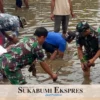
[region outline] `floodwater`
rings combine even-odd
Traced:
[[[43,84],[41,85],[48,84],[52,85],[55,84],[67,84],[65,85],[74,84],[99,84],[100,82],[100,60],[98,59],[97,58],[96,65],[96,66],[91,68],[90,76],[87,77],[83,75],[82,68],[81,70],[80,62],[77,56],[77,51],[75,43],[75,41],[74,41],[70,44],[68,44],[68,47],[65,53],[64,59],[63,60],[59,59],[57,59],[51,62],[49,60],[47,61],[49,64],[53,72],[58,72],[58,80],[55,82],[54,82],[49,78],[48,74],[45,73],[39,65],[38,63],[36,67],[37,69],[37,77],[32,76],[31,73],[28,72],[28,66],[25,67],[27,68],[22,69],[23,74],[26,79],[26,80],[28,83],[29,84]],[[27,21],[27,25],[25,26],[24,30],[22,29],[20,30],[20,34],[19,38],[21,38],[24,36],[32,36],[36,28],[37,27],[42,26],[46,27],[49,31],[53,30],[54,23],[50,19],[50,1],[52,0],[29,0],[30,9],[25,9],[24,4],[22,10],[15,11],[15,0],[4,0],[5,10],[7,13],[16,15],[23,16],[25,17]],[[73,0],[73,8],[75,15],[76,13],[76,18],[70,18],[69,26],[68,30],[74,30],[77,23],[81,20],[85,20],[89,22],[91,26],[98,26],[100,23],[100,0]],[[2,84],[8,84],[8,82],[1,81]]]

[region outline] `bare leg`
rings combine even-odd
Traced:
[[[28,1],[29,0],[24,0],[24,1],[26,8],[29,8]]]
[[[83,73],[84,76],[89,77],[90,75],[90,68],[88,68],[86,72],[85,70]]]
[[[91,80],[90,76],[84,76],[84,82],[83,80],[82,84],[90,84],[92,80]]]
[[[4,13],[3,2],[3,0],[0,0],[0,10],[3,14]]]
[[[21,9],[22,5],[22,0],[16,0],[16,9],[15,7],[16,10]]]

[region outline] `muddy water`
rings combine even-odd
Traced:
[[[92,68],[91,67],[91,72],[89,77],[84,77],[81,69],[80,62],[78,59],[77,55],[77,51],[75,45],[75,41],[74,41],[70,44],[68,44],[68,48],[66,52],[63,60],[59,59],[56,60],[51,62],[49,60],[47,61],[51,67],[54,72],[58,72],[58,78],[57,82],[54,83],[49,77],[42,69],[39,65],[38,63],[37,66],[37,76],[36,78],[31,75],[32,74],[27,71],[28,69],[28,65],[26,68],[22,69],[23,74],[25,77],[29,85],[30,84],[99,84],[100,80],[100,62],[99,58],[96,62],[96,66]],[[30,9],[25,9],[24,4],[22,10],[15,11],[15,0],[4,0],[5,7],[5,11],[8,13],[25,17],[27,21],[27,25],[25,26],[24,30],[22,29],[20,30],[20,34],[19,38],[21,38],[24,36],[32,36],[36,27],[42,26],[46,27],[49,31],[53,30],[53,25],[54,25],[53,21],[50,20],[50,1],[52,0],[29,0]],[[92,26],[96,26],[100,24],[100,0],[73,0],[73,5],[74,13],[76,14],[76,18],[70,18],[69,26],[69,30],[74,30],[77,22],[81,20],[85,20],[89,22]],[[5,81],[5,84],[9,84],[7,83]],[[4,82],[2,82],[3,83],[4,85]]]

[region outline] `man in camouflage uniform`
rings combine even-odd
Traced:
[[[11,84],[25,84],[26,82],[22,75],[21,70],[22,67],[29,64],[29,65],[33,63],[32,62],[36,60],[36,58],[39,60],[40,64],[45,71],[50,75],[53,80],[56,80],[57,79],[57,75],[52,73],[51,69],[49,67],[45,61],[46,57],[46,55],[44,49],[42,49],[42,45],[48,33],[46,29],[42,27],[38,28],[35,32],[36,38],[32,37],[32,38],[25,37],[22,39],[15,45],[10,46],[7,50],[7,53],[4,53],[4,54],[0,56],[0,68],[3,73],[4,71],[4,73],[9,80],[10,80]]]
[[[81,62],[81,66],[84,72],[85,71],[89,68],[90,65],[90,67],[95,65],[94,63],[97,58],[100,57],[100,28],[96,29],[90,26],[87,22],[83,21],[81,22],[79,22],[76,27],[76,32],[77,30],[76,37],[76,41],[78,52],[79,58]],[[85,52],[82,51],[85,50]],[[84,50],[83,48],[84,46]],[[87,65],[86,63],[87,61]]]

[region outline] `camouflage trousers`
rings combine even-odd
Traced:
[[[22,74],[21,69],[21,67],[20,69],[17,65],[16,67],[16,70],[12,70],[14,71],[10,70],[10,67],[9,66],[5,64],[6,65],[2,67],[2,63],[3,63],[2,57],[0,57],[0,72],[5,75],[10,82],[12,84],[17,85],[26,84],[26,82]]]
[[[8,66],[5,66],[4,71],[3,69],[4,73],[9,80],[11,84],[13,84],[17,85],[26,84],[26,82],[22,74],[21,69],[14,71],[10,71]]]

